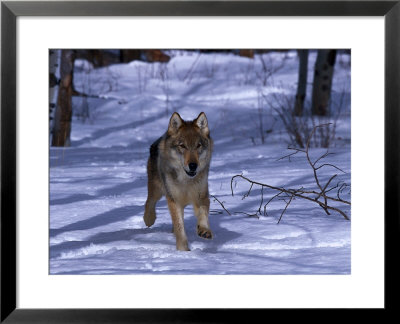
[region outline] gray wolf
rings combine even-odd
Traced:
[[[144,222],[149,227],[153,225],[156,219],[155,205],[165,195],[173,224],[173,229],[176,239],[176,250],[189,251],[189,248],[184,226],[184,207],[192,203],[197,221],[197,233],[201,238],[212,239],[213,235],[209,223],[209,210],[210,204],[208,186],[208,176],[213,146],[213,142],[210,136],[207,118],[203,111],[194,121],[184,121],[176,111],[170,118],[168,129],[165,134],[152,144],[150,148],[150,155],[147,166],[148,182],[148,197],[145,205]]]

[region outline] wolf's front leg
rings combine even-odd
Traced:
[[[184,208],[178,204],[172,199],[169,197],[167,197],[167,201],[173,224],[174,231],[176,238],[176,246],[177,250],[186,251],[191,251],[188,247],[188,243],[185,231],[184,224]]]
[[[198,236],[199,236],[206,239],[212,239],[213,235],[211,229],[210,231],[209,218],[209,213],[210,201],[208,197],[200,199],[197,201],[193,204],[194,208],[194,212],[197,218],[197,232]]]

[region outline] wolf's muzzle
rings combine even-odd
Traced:
[[[186,174],[191,177],[193,177],[197,174],[196,171],[186,171],[185,169]]]
[[[197,168],[197,164],[195,163],[189,163],[189,169],[191,172],[195,172]]]
[[[185,168],[185,170],[186,174],[191,177],[194,177],[196,175],[197,165],[196,163],[190,163],[188,164],[189,170],[188,172]]]

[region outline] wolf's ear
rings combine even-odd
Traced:
[[[182,126],[183,122],[183,121],[180,116],[177,112],[174,112],[170,119],[169,123],[168,132],[169,134],[173,134],[174,133]]]
[[[206,116],[204,112],[201,112],[195,121],[195,123],[200,129],[203,134],[208,135],[209,135],[208,121]]]

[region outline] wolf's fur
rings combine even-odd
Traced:
[[[184,224],[184,207],[190,204],[194,206],[194,212],[197,218],[197,233],[201,238],[212,239],[212,233],[210,229],[208,216],[210,203],[208,188],[208,175],[213,145],[209,132],[207,117],[203,112],[193,121],[183,121],[176,111],[171,117],[167,132],[151,145],[147,168],[148,178],[148,197],[145,205],[144,222],[149,227],[153,225],[156,218],[155,205],[160,198],[165,195],[166,197],[173,224],[173,228],[176,238],[176,246],[178,250],[189,250]]]

